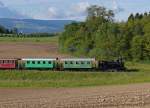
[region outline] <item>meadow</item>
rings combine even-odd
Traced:
[[[128,84],[141,83],[145,83],[150,82],[150,64],[148,63],[143,63],[127,62],[126,65],[130,71],[124,72],[73,72],[65,71],[67,72],[50,71],[26,70],[18,71],[20,70],[10,70],[12,71],[6,70],[1,70],[0,73],[0,87],[3,88],[3,87],[8,88],[20,87],[31,88],[41,88],[46,87],[44,88],[51,87],[57,88],[62,87],[86,87],[108,85],[117,85]]]

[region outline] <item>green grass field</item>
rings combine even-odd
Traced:
[[[28,70],[20,71],[16,70],[10,71],[0,71],[0,86],[1,88],[6,87],[10,88],[17,87],[25,87],[29,88],[44,87],[82,87],[86,86],[87,87],[92,86],[111,85],[129,84],[134,83],[143,83],[150,82],[150,64],[132,63],[127,63],[128,68],[132,70],[136,70],[137,71],[124,72],[118,73],[120,72],[113,72],[115,73],[109,72],[66,72],[62,72],[42,71],[26,71]]]
[[[54,43],[58,43],[58,36],[53,36],[55,37],[0,37],[0,42],[43,42],[43,43],[47,42]]]

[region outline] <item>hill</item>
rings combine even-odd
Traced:
[[[11,29],[15,27],[20,31],[18,32],[27,33],[33,33],[37,32],[35,33],[40,32],[49,33],[60,32],[64,30],[64,26],[67,24],[71,23],[73,21],[71,20],[43,20],[27,19],[14,19],[4,18],[0,18],[0,25],[1,25],[7,28]]]

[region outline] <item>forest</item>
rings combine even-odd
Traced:
[[[61,52],[66,53],[72,54],[72,55],[80,57],[95,57],[96,59],[103,60],[112,60],[120,58],[122,58],[126,60],[143,61],[149,61],[150,59],[150,12],[132,14],[129,16],[127,21],[118,21],[114,20],[114,16],[115,16],[114,12],[103,7],[95,5],[91,5],[87,10],[87,16],[86,21],[82,22],[74,22],[70,24],[65,26],[65,31],[60,34],[59,41],[59,47]]]

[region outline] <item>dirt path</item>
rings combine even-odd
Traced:
[[[149,108],[150,106],[150,83],[148,84],[137,84],[133,85],[115,86],[94,87],[86,88],[60,88],[56,89],[52,88],[42,89],[0,89],[0,108],[102,108],[117,108],[115,107],[124,108]]]

